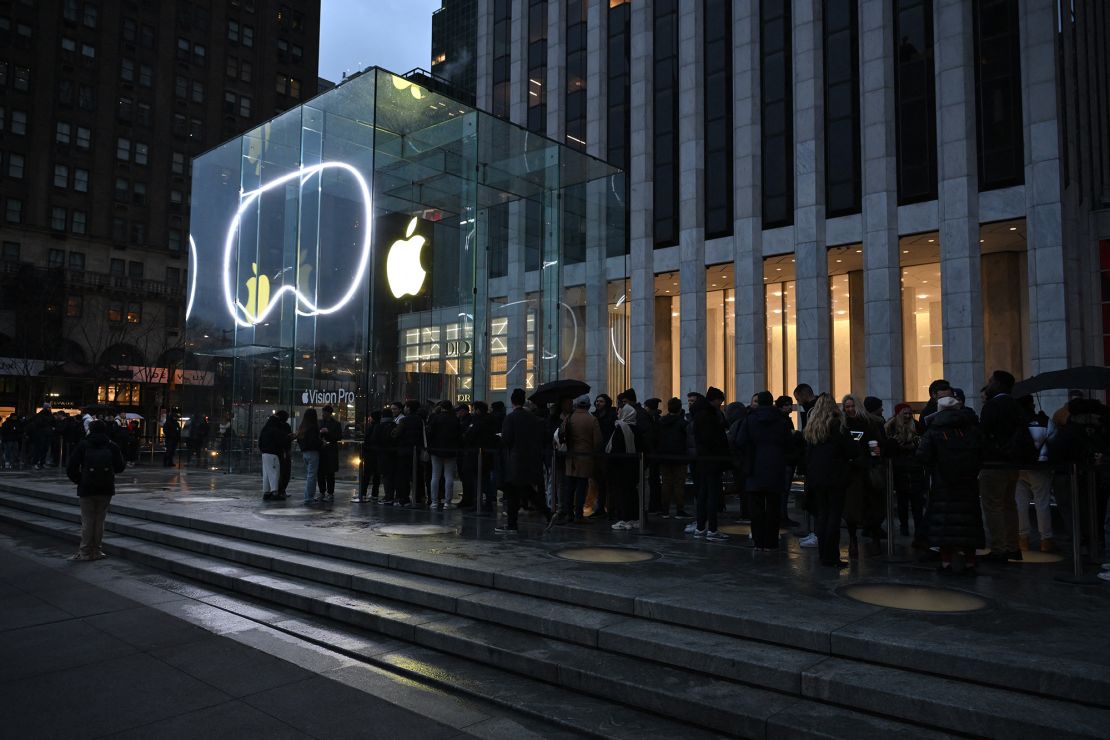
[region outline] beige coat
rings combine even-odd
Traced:
[[[600,427],[596,418],[585,409],[576,408],[570,417],[564,421],[561,430],[561,438],[567,443],[566,475],[573,477],[588,478],[592,477],[594,469],[594,456],[599,452],[602,443]]]

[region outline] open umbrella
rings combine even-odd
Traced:
[[[590,392],[590,386],[583,381],[571,379],[562,379],[545,383],[538,387],[530,398],[535,404],[540,405],[556,402],[564,398],[573,398]]]
[[[1106,390],[1110,389],[1110,367],[1098,366],[1084,366],[1060,370],[1044,372],[1021,381],[1015,384],[1012,394],[1017,397],[1047,390],[1065,389]]]

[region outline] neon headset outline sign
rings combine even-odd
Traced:
[[[239,206],[227,230],[222,261],[222,289],[224,302],[230,316],[241,328],[250,328],[264,321],[279,303],[284,294],[291,293],[295,299],[297,315],[307,317],[336,313],[354,297],[364,280],[370,262],[372,239],[372,201],[369,185],[357,169],[347,163],[331,161],[304,167],[275,179],[251,191],[241,191]],[[333,304],[325,306],[318,305],[301,292],[295,285],[283,285],[273,292],[262,290],[254,292],[251,306],[245,305],[236,298],[235,274],[232,261],[236,251],[236,239],[244,214],[262,195],[291,181],[299,179],[299,187],[303,189],[305,181],[328,169],[339,169],[351,175],[358,186],[363,203],[365,225],[358,263],[348,288]],[[195,283],[195,269],[190,284],[190,298],[186,312],[186,319],[191,313]],[[191,258],[195,261],[195,247],[190,236]],[[261,280],[257,273],[257,266],[252,263],[255,273],[253,280]],[[257,281],[254,286],[261,287]]]

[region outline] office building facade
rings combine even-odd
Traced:
[[[604,285],[625,285],[628,328],[627,377],[642,397],[678,395],[714,384],[739,401],[764,388],[788,394],[799,381],[836,394],[869,393],[887,402],[924,402],[930,380],[946,376],[973,400],[987,373],[999,367],[1021,377],[1051,369],[1110,361],[1110,324],[1103,309],[1110,301],[1110,89],[1107,82],[1110,11],[1099,3],[1059,3],[1049,0],[477,0],[477,107],[619,166],[626,174],[610,187],[627,209],[626,243],[616,244],[564,229],[565,251],[606,269],[599,272],[564,267],[563,286],[601,298]],[[506,243],[510,290],[530,276],[526,233]],[[619,390],[596,363],[582,370],[596,390]],[[587,329],[587,343],[604,341],[604,306]]]

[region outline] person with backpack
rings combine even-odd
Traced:
[[[103,538],[105,518],[114,489],[115,475],[124,471],[126,467],[122,452],[117,445],[110,440],[108,426],[102,419],[90,423],[89,434],[75,449],[67,464],[67,477],[77,485],[81,514],[81,541],[78,552],[69,559],[79,561],[99,560],[106,557],[101,548]]]
[[[959,407],[959,402],[954,396],[937,398],[938,411],[931,418],[928,428],[917,443],[916,459],[932,471],[932,484],[927,515],[929,544],[940,548],[941,563],[939,569],[941,573],[951,574],[954,555],[961,551],[964,557],[964,575],[975,575],[976,549],[983,547],[984,538],[977,480],[982,466],[985,440],[982,432]]]
[[[279,500],[287,497],[280,486],[282,456],[288,457],[289,453],[291,429],[287,422],[288,412],[279,409],[264,424],[259,437],[258,444],[262,460],[263,500]]]
[[[756,393],[757,407],[747,415],[735,438],[743,466],[743,491],[749,495],[751,504],[751,531],[755,550],[764,552],[778,549],[781,500],[787,452],[792,440],[792,430],[789,420],[774,405],[774,396],[767,390]]]
[[[1018,521],[1018,539],[1020,550],[1029,551],[1029,531],[1031,527],[1029,512],[1029,503],[1032,498],[1036,511],[1040,551],[1053,554],[1059,550],[1054,542],[1050,504],[1052,489],[1052,471],[1043,469],[1024,469],[1019,472],[1015,493]],[[1037,413],[1032,395],[1026,395],[1018,399],[1028,421],[1029,431],[1037,451],[1037,462],[1048,462],[1048,417],[1043,412]]]
[[[1014,375],[997,369],[991,376],[984,390],[987,400],[981,411],[980,424],[984,442],[983,457],[984,463],[1018,465],[1036,461],[1036,451],[1025,415],[1018,402],[1011,394],[1015,382]],[[984,468],[979,476],[979,488],[983,513],[991,540],[991,552],[986,559],[995,562],[1021,561],[1022,557],[1018,539],[1018,515],[1014,501],[1019,472],[1017,468]]]

